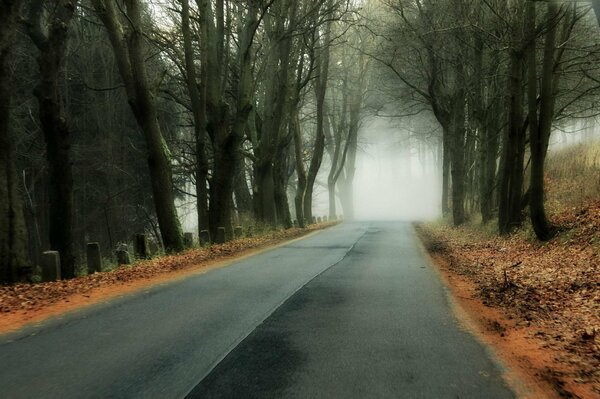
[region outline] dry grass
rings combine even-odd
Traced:
[[[592,141],[557,150],[549,153],[546,165],[546,177],[547,205],[549,213],[559,213],[569,207],[578,207],[589,201],[600,198],[600,141]]]

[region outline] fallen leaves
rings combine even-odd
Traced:
[[[160,275],[166,275],[174,272],[206,265],[213,261],[230,258],[249,250],[267,247],[288,240],[305,235],[313,231],[325,228],[337,223],[331,222],[310,226],[304,229],[295,228],[281,231],[276,231],[258,236],[238,239],[219,245],[213,245],[209,247],[191,249],[181,254],[159,257],[148,260],[139,261],[129,266],[121,267],[109,272],[96,273],[68,280],[34,284],[17,284],[0,286],[0,315],[19,312],[23,313],[41,310],[61,301],[67,302],[76,295],[81,295],[89,298],[97,288],[126,284],[142,280],[148,280]]]
[[[420,226],[419,229],[429,251],[441,255],[448,260],[448,267],[451,272],[464,276],[474,282],[478,288],[478,295],[486,305],[501,308],[508,317],[516,319],[520,325],[532,325],[538,329],[539,334],[533,334],[548,349],[556,352],[557,364],[552,368],[560,371],[560,364],[575,365],[574,372],[560,372],[580,384],[589,384],[600,398],[600,304],[600,201],[592,201],[578,207],[566,209],[555,216],[551,222],[560,227],[560,234],[550,242],[544,243],[537,242],[529,231],[521,231],[506,237],[485,236],[474,226],[457,228],[436,225]]]

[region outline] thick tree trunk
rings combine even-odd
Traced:
[[[239,148],[241,141],[237,139],[237,136],[228,135],[227,139],[218,146],[215,147],[214,156],[215,167],[211,181],[210,188],[209,221],[210,231],[211,237],[216,237],[217,231],[219,227],[225,227],[226,237],[229,241],[233,235],[232,219],[233,191],[233,182],[239,160]]]
[[[2,23],[0,27],[0,97],[3,101],[0,101],[0,221],[0,282],[7,283],[15,282],[26,277],[29,272],[29,263],[27,259],[27,247],[26,243],[27,235],[21,201],[18,191],[17,176],[15,168],[13,141],[10,130],[11,78],[9,67],[9,58],[16,28],[15,22],[20,10],[20,0],[6,1],[0,3],[0,19]]]
[[[307,174],[306,185],[303,208],[304,217],[309,223],[312,219],[312,205],[314,186],[318,172],[322,163],[325,140],[323,128],[323,113],[324,115],[323,107],[324,97],[319,106],[319,101],[317,101],[317,129],[310,166]]]
[[[70,158],[70,133],[63,115],[62,106],[53,99],[46,97],[50,92],[58,92],[58,84],[52,88],[46,87],[35,92],[39,102],[40,120],[46,144],[46,156],[49,172],[49,204],[50,208],[49,221],[49,235],[50,249],[59,251],[61,259],[61,278],[75,278],[75,260],[73,252],[73,185],[72,164]]]
[[[547,219],[544,204],[544,166],[551,130],[554,113],[555,95],[555,49],[557,8],[556,4],[549,4],[547,20],[548,28],[545,39],[544,53],[542,71],[539,122],[538,119],[537,76],[535,46],[535,40],[529,49],[528,58],[528,92],[531,163],[529,208],[532,225],[537,237],[544,241],[550,239],[553,235],[553,229]],[[535,4],[531,2],[528,6],[528,19],[531,25],[535,23]],[[529,33],[534,35],[532,27]]]
[[[59,83],[63,70],[67,46],[69,26],[77,5],[77,0],[63,0],[58,3],[55,9],[49,11],[49,17],[44,17],[44,5],[39,3],[31,7],[29,26],[29,34],[40,53],[37,59],[40,75],[40,80],[34,91],[38,104],[39,118],[45,140],[49,179],[49,201],[50,205],[49,226],[49,240],[51,249],[59,251],[61,260],[61,277],[67,279],[75,277],[75,260],[73,250],[73,179],[71,157],[71,143],[69,127],[66,120],[62,94]],[[43,28],[44,24],[48,27],[47,31]]]
[[[499,233],[506,234],[522,224],[522,209],[521,204],[523,192],[525,144],[526,138],[524,126],[523,105],[524,54],[523,41],[523,32],[527,24],[527,20],[524,16],[524,5],[518,5],[517,21],[522,24],[515,28],[511,46],[509,50],[509,107],[507,136],[504,141],[501,169],[501,177],[499,197]]]
[[[276,158],[284,156],[280,153],[287,147],[280,145],[283,138],[283,127],[284,117],[289,106],[289,85],[290,56],[292,41],[292,34],[290,29],[294,29],[298,2],[278,2],[271,8],[272,16],[268,16],[265,25],[267,43],[271,50],[268,54],[267,69],[268,78],[265,95],[265,107],[263,127],[256,151],[257,159],[257,174],[256,178],[258,219],[267,224],[275,226],[281,223],[286,224],[281,218],[286,216],[281,214],[280,204],[276,204],[277,189],[277,185],[274,181],[277,173],[275,163],[280,162]]]
[[[521,206],[523,187],[523,168],[525,149],[525,136],[523,126],[523,54],[511,48],[510,67],[510,82],[509,87],[510,93],[509,116],[509,123],[504,148],[502,171],[499,198],[499,230],[501,234],[507,234],[514,228],[520,225],[522,221]]]
[[[207,66],[211,79],[207,82],[207,104],[209,112],[209,119],[207,129],[212,142],[214,163],[213,168],[213,174],[210,184],[209,223],[211,235],[216,236],[218,227],[224,227],[226,232],[226,238],[230,239],[233,235],[231,220],[233,204],[233,194],[234,182],[240,159],[240,150],[252,105],[252,45],[255,32],[260,22],[258,15],[258,4],[252,2],[245,17],[244,25],[241,29],[238,40],[239,47],[238,56],[239,77],[235,89],[235,115],[231,115],[228,107],[223,99],[224,95],[220,82],[216,77],[221,76],[219,70],[223,57],[224,48],[222,26],[224,20],[223,11],[223,1],[217,1],[217,22],[216,33],[211,21],[210,38],[215,39],[209,43],[210,55]]]
[[[483,134],[482,150],[483,150],[481,187],[480,192],[480,204],[483,223],[488,223],[493,218],[494,204],[494,197],[497,162],[498,144],[498,135],[496,132],[496,125],[488,120],[484,129]]]

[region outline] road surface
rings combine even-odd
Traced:
[[[463,329],[453,315],[443,286],[419,246],[409,223],[345,223],[309,237],[237,262],[229,266],[149,289],[8,335],[0,336],[0,398],[409,398],[511,398],[516,397],[503,381],[501,368],[482,345]]]

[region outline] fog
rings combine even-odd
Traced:
[[[559,129],[555,129],[550,137],[549,150],[550,152],[559,150],[563,148],[583,143],[600,140],[600,124],[596,118],[586,118],[588,119],[571,120]]]
[[[389,119],[377,118],[371,120],[362,127],[360,149],[357,155],[357,167],[354,186],[355,216],[357,220],[419,220],[436,218],[441,214],[440,197],[441,181],[440,174],[436,165],[434,149],[422,141],[414,138],[415,132],[410,132]]]

